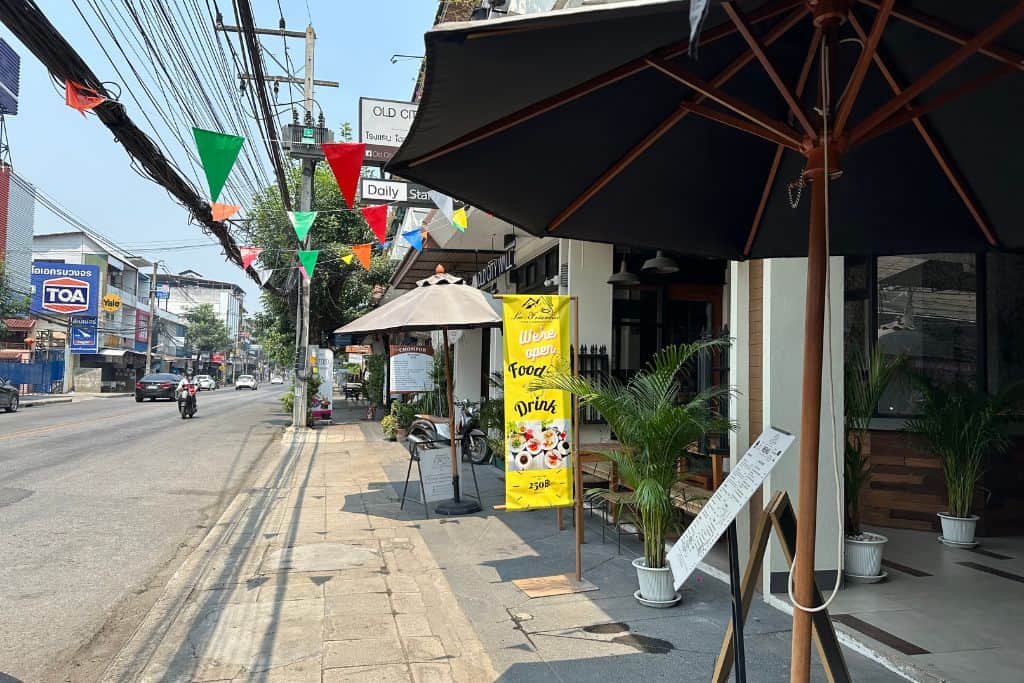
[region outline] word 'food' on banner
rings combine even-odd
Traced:
[[[721,485],[708,500],[696,517],[666,555],[673,574],[674,588],[678,590],[714,545],[757,489],[761,487],[765,479],[796,438],[791,434],[769,426],[761,435],[732,469]]]
[[[569,297],[544,295],[512,295],[503,297],[504,335],[504,379],[506,466],[506,510],[519,510],[568,506],[573,503],[572,432],[572,401],[567,391],[528,389],[536,380],[554,373],[557,368],[567,366],[570,359]]]

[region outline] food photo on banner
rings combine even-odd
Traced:
[[[532,383],[568,364],[570,359],[570,298],[565,296],[539,295],[507,295],[502,297],[504,324],[504,380],[506,463],[506,510],[521,510],[573,505],[572,431],[572,399],[566,391],[548,389],[529,390]]]

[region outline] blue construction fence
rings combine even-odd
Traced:
[[[5,378],[12,384],[19,387],[22,393],[61,393],[63,389],[64,372],[65,368],[63,351],[34,353],[32,359],[27,361],[0,361],[0,378]]]

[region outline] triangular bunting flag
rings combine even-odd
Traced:
[[[213,221],[223,221],[229,218],[240,210],[240,205],[225,204],[214,202],[210,204],[212,217]]]
[[[419,252],[422,252],[423,243],[421,229],[417,227],[401,234],[411,246]]]
[[[298,212],[287,212],[288,217],[300,242],[305,239],[317,215],[317,211],[300,211]]]
[[[342,255],[341,260],[346,264],[351,264],[354,258],[353,254],[347,254],[343,256]]]
[[[306,251],[297,251],[301,266],[300,270],[307,279],[311,279],[318,258],[319,250],[310,250]]]
[[[273,272],[273,269],[256,269],[257,276],[260,278],[261,286],[265,286],[269,280],[270,277]]]
[[[439,192],[431,190],[427,192],[429,197],[445,217],[451,222],[452,220],[454,207],[452,198]]]
[[[263,249],[258,247],[242,246],[240,249],[243,269],[247,269],[259,256]]]
[[[370,243],[355,245],[351,247],[354,255],[358,258],[360,262],[368,272],[370,268],[372,244]]]
[[[65,80],[66,94],[66,104],[80,112],[84,118],[85,112],[92,109],[106,101],[106,97],[100,95],[97,91],[70,80]]]
[[[331,168],[341,192],[346,201],[349,208],[353,208],[356,190],[359,181],[361,168],[364,160],[365,144],[359,143],[330,143],[321,145],[327,161]]]
[[[244,137],[229,135],[193,127],[193,132],[201,162],[209,185],[211,200],[216,202],[244,142]]]
[[[452,213],[451,221],[460,231],[464,231],[467,229],[468,221],[465,208],[459,208]]]
[[[361,208],[360,211],[379,241],[382,243],[386,240],[387,220],[388,206],[384,204]]]

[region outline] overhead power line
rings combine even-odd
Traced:
[[[191,212],[193,219],[216,237],[221,243],[227,258],[241,267],[242,261],[239,246],[224,223],[213,220],[210,207],[178,172],[164,154],[142,130],[128,116],[123,105],[116,101],[109,99],[94,109],[97,116],[114,135],[149,178],[162,186]],[[109,97],[108,92],[101,81],[45,16],[33,0],[10,0],[0,4],[0,19],[60,82],[70,80],[91,88]],[[250,278],[259,285],[263,284],[255,270],[250,266],[246,271]]]

